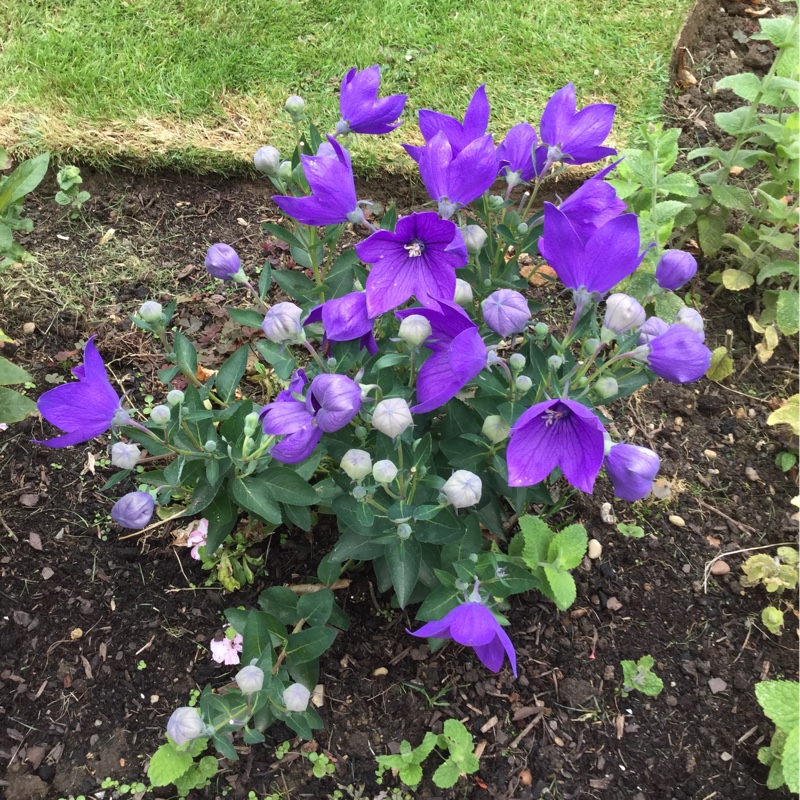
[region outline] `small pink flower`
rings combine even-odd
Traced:
[[[209,524],[207,519],[201,519],[197,528],[191,532],[186,541],[186,546],[192,547],[190,554],[193,559],[200,560],[199,548],[206,545]]]
[[[215,638],[211,640],[210,647],[213,660],[219,663],[230,665],[235,665],[240,663],[239,653],[242,651],[242,646],[243,636],[237,633],[232,639],[225,635],[221,639]]]

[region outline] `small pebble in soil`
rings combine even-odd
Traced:
[[[36,331],[36,326],[34,322],[25,322],[22,327],[23,334],[28,335],[32,334]]]
[[[676,526],[681,527],[685,527],[686,524],[684,519],[680,516],[676,515],[668,515],[669,522]]]
[[[669,498],[673,492],[670,484],[665,478],[657,478],[653,485],[651,492],[656,498],[661,500]]]
[[[155,694],[154,694],[150,696],[150,703],[153,704],[159,703],[158,702],[160,698],[159,695]]]
[[[722,761],[727,762],[732,760],[733,756],[729,753],[725,751],[721,753],[720,757]]]
[[[691,565],[689,564],[686,564],[682,565],[682,570],[685,574],[689,574],[691,571]]]
[[[716,459],[717,455],[717,454],[714,450],[708,449],[703,450],[703,454],[707,459],[711,460]]]
[[[603,549],[602,544],[596,539],[591,539],[588,543],[588,548],[587,553],[589,558],[593,560],[598,559],[602,555]]]
[[[380,667],[376,669],[372,672],[373,677],[383,677],[388,675],[388,669],[384,667]]]
[[[730,565],[726,561],[722,560],[718,560],[711,566],[710,571],[711,575],[720,576],[726,574],[730,572]]]

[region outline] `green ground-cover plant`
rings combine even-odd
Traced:
[[[4,357],[0,356],[0,423],[9,424],[18,422],[36,412],[36,406],[35,402],[20,392],[7,387],[20,384],[33,382],[33,377],[25,370],[14,364]],[[3,336],[2,330],[0,330],[0,342]]]
[[[57,174],[57,181],[59,189],[54,198],[59,205],[70,207],[73,216],[78,216],[81,208],[90,198],[90,193],[79,188],[83,181],[79,168],[74,166],[64,166]]]
[[[741,580],[742,587],[754,587],[761,584],[770,595],[781,596],[784,591],[792,592],[798,586],[798,552],[794,547],[782,546],[777,548],[774,556],[766,553],[760,553],[750,556],[742,565],[743,576]],[[761,620],[771,633],[778,635],[782,634],[784,623],[784,611],[773,604],[762,609]]]
[[[776,680],[757,683],[755,689],[757,699],[767,717],[774,722],[776,729],[769,746],[760,748],[758,752],[758,760],[770,768],[767,783],[768,788],[777,789],[785,785],[794,793],[800,792],[800,729],[799,725],[800,693],[800,683],[793,681]]]
[[[663,689],[663,680],[651,671],[656,663],[651,655],[643,655],[638,661],[624,660],[621,663],[623,674],[622,696],[626,696],[632,692],[637,691],[649,696],[658,696]]]
[[[23,161],[10,174],[4,175],[0,174],[0,275],[11,264],[24,258],[26,254],[22,247],[14,240],[13,232],[18,230],[29,232],[33,230],[33,221],[24,215],[24,198],[34,190],[44,178],[49,162],[49,154],[45,153],[36,157]],[[6,152],[0,146],[0,170],[5,169],[8,159]]]

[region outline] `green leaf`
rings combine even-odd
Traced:
[[[248,345],[243,345],[224,362],[217,375],[215,383],[216,392],[225,403],[231,403],[234,399],[236,390],[246,370],[248,355],[250,351]]]
[[[0,355],[0,385],[10,385],[31,382],[35,379],[27,371],[13,363]]]
[[[312,526],[312,521],[311,514],[307,506],[300,506],[285,504],[281,504],[281,507],[285,522],[293,524],[304,531],[310,531]]]
[[[753,207],[753,198],[747,190],[726,185],[712,184],[710,188],[712,196],[717,203],[724,208],[742,211],[746,211]]]
[[[35,402],[21,393],[4,387],[0,387],[0,422],[8,424],[19,422],[37,411],[37,407]]]
[[[576,587],[575,582],[572,576],[569,572],[558,570],[546,565],[543,569],[551,592],[551,598],[558,608],[563,611],[569,608],[574,602],[576,598]]]
[[[456,784],[461,774],[460,768],[456,765],[452,759],[448,759],[437,768],[432,777],[434,784],[440,788],[450,788]]]
[[[753,276],[741,270],[729,268],[722,271],[722,283],[729,291],[741,291],[750,288],[754,282]]]
[[[174,350],[177,361],[184,373],[188,375],[195,376],[197,369],[197,353],[193,344],[179,331],[176,331],[174,339]]]
[[[286,646],[287,662],[290,658],[294,663],[301,664],[320,657],[324,652],[330,648],[337,635],[336,629],[325,627],[316,627],[297,632],[290,635]]]
[[[795,334],[799,331],[800,305],[800,295],[797,291],[781,290],[778,297],[776,316],[776,322],[778,327],[785,336],[790,336]]]
[[[353,291],[354,285],[354,274],[353,269],[358,260],[355,249],[351,248],[344,251],[334,262],[324,279],[325,299],[332,299],[341,297]]]
[[[264,612],[252,609],[248,612],[244,630],[242,631],[243,645],[241,660],[242,665],[249,665],[254,659],[258,660],[266,649],[272,649],[271,639]]]
[[[524,543],[522,551],[522,556],[528,567],[534,570],[538,568],[541,562],[547,561],[548,548],[554,536],[553,532],[540,517],[524,516],[519,521]]]
[[[34,190],[42,180],[47,170],[49,159],[49,153],[45,153],[37,157],[24,161],[3,181],[0,187],[0,215],[7,208]]]
[[[670,194],[684,197],[696,197],[699,193],[699,188],[696,181],[691,176],[681,172],[675,172],[663,177],[659,182],[659,190],[667,190]]]
[[[154,787],[169,785],[182,776],[193,765],[193,758],[187,751],[178,751],[173,743],[167,742],[159,747],[151,758],[147,773],[148,779]]]
[[[258,475],[250,476],[243,479],[236,479],[231,482],[231,492],[234,500],[245,510],[267,521],[277,525],[282,522],[281,512],[276,502],[272,499],[266,474],[266,472]]]
[[[417,582],[420,570],[421,554],[421,549],[418,542],[414,538],[405,539],[395,536],[390,539],[385,548],[385,555],[398,603],[401,609],[405,607]]]
[[[722,237],[725,232],[725,220],[720,214],[706,214],[697,218],[698,236],[700,245],[704,255],[709,256],[716,254],[722,245]]]
[[[788,732],[785,746],[782,755],[781,761],[784,779],[790,791],[796,794],[800,791],[800,727],[796,726]]]
[[[304,299],[315,291],[315,284],[301,272],[292,270],[272,270],[272,279],[282,290],[295,299]]]
[[[259,297],[264,300],[269,290],[272,281],[271,272],[271,266],[269,262],[265,262],[259,275],[258,288]]]
[[[229,315],[233,321],[240,325],[256,328],[260,328],[264,318],[262,314],[252,309],[246,309],[228,308]]]
[[[423,776],[422,767],[417,763],[412,762],[401,766],[398,772],[398,776],[403,783],[411,788],[416,788],[420,782]]]
[[[775,680],[756,683],[755,688],[756,697],[766,716],[772,720],[776,726],[788,732],[800,724],[800,714],[797,710],[800,706],[800,684],[794,681],[782,680]]]
[[[236,523],[238,514],[236,507],[232,504],[223,490],[219,492],[215,498],[204,511],[204,516],[209,522],[206,549],[206,553],[210,556],[232,531]]]
[[[574,524],[565,528],[554,537],[548,548],[548,558],[551,562],[556,561],[558,569],[573,569],[581,563],[587,551],[588,541],[586,530],[583,525]]]
[[[468,752],[472,751],[474,745],[472,736],[463,723],[454,719],[449,719],[444,722],[443,731],[444,735],[452,744],[450,748],[451,752]]]
[[[705,375],[711,380],[718,382],[723,380],[732,374],[734,370],[733,360],[730,356],[726,347],[722,346],[715,349],[712,353],[710,365]]]
[[[675,219],[684,208],[688,207],[687,203],[672,200],[662,201],[657,203],[651,214],[651,220],[657,225],[662,225]]]
[[[261,339],[256,342],[256,348],[261,356],[270,364],[272,365],[278,377],[285,381],[290,379],[297,365],[296,361],[292,355],[288,347],[280,345],[265,339]]]
[[[297,611],[298,615],[306,620],[309,626],[321,626],[326,624],[331,616],[334,600],[334,596],[332,591],[328,589],[323,589],[316,592],[311,592],[300,596],[297,602]]]
[[[656,296],[655,305],[655,311],[657,316],[663,320],[671,324],[676,315],[686,305],[679,296],[672,292],[665,292]]]
[[[714,119],[717,125],[725,132],[734,136],[753,132],[757,126],[755,117],[750,118],[749,123],[750,111],[750,106],[744,106],[729,112],[720,112],[714,115]]]
[[[313,487],[291,469],[283,467],[272,467],[259,475],[259,478],[265,481],[264,490],[273,500],[296,506],[308,506],[316,504],[319,498]]]
[[[730,75],[723,78],[716,83],[715,90],[730,89],[737,95],[742,98],[749,101],[753,101],[761,91],[762,87],[762,80],[752,73],[739,73],[741,74]]]
[[[292,246],[299,247],[303,247],[303,243],[292,233],[287,229],[275,223],[264,222],[262,225],[262,229],[270,233],[277,238]]]

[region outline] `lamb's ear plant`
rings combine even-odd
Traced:
[[[624,660],[621,663],[623,674],[622,696],[626,698],[633,690],[649,696],[658,696],[663,689],[663,680],[652,671],[655,662],[652,656],[648,654],[642,656],[638,661]]]
[[[793,681],[776,680],[757,683],[755,687],[756,697],[766,716],[775,724],[776,728],[769,746],[760,748],[758,752],[758,760],[770,768],[767,780],[768,789],[777,789],[785,785],[794,793],[800,792],[800,723],[799,719],[800,699],[800,683]]]

